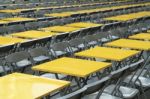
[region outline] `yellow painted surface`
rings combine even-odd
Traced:
[[[56,34],[57,33],[50,32],[46,32],[33,30],[29,30],[31,31],[20,32],[11,34],[10,35],[15,37],[26,38],[33,39],[36,38],[34,39],[38,38],[42,38],[52,36]]]
[[[150,34],[148,33],[139,33],[141,34],[132,35],[134,36],[129,36],[129,38],[133,39],[146,40],[150,40]]]
[[[18,43],[26,41],[25,39],[15,38],[3,36],[0,36],[0,45],[6,45]]]
[[[70,84],[69,82],[65,81],[58,80],[52,79],[49,78],[49,79],[36,76],[24,74],[18,73],[15,73],[11,74],[4,76],[0,78],[0,88],[3,90],[0,90],[0,99],[31,99],[40,98],[51,93],[61,89],[62,88],[63,88]]]
[[[79,28],[72,27],[62,26],[51,26],[53,27],[42,28],[40,29],[46,31],[59,32],[63,32],[61,33],[66,32],[71,32],[76,31],[81,29]]]
[[[116,61],[121,61],[125,59],[135,55],[139,53],[139,51],[129,50],[118,49],[114,48],[100,47],[96,47],[94,48],[80,52],[79,52],[74,55],[78,56],[91,57],[100,58]]]
[[[86,77],[91,74],[103,69],[111,65],[110,63],[102,62],[98,62],[86,60],[79,59],[73,58],[62,57],[64,58],[61,58],[45,63],[32,67],[33,70],[41,71],[46,72],[61,74],[63,74],[79,77]]]
[[[150,50],[150,42],[144,41],[135,40],[127,39],[118,39],[120,40],[116,40],[105,44],[107,46],[112,46],[117,47],[128,48],[142,50],[147,50],[145,51]]]
[[[68,24],[65,26],[73,27],[86,28],[91,27],[102,26],[104,24],[99,24],[87,22],[79,22],[75,23]]]

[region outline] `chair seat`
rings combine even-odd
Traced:
[[[84,44],[80,44],[79,46],[78,44],[78,48],[82,48],[81,49],[85,47]]]
[[[138,29],[134,29],[133,32],[136,33],[140,31]]]
[[[66,52],[60,51],[55,51],[56,55],[59,56],[66,54]]]
[[[118,97],[105,93],[102,93],[99,99],[123,99]],[[82,99],[96,99],[96,97],[98,94],[98,92],[92,94],[90,94],[83,97]]]
[[[35,57],[32,59],[36,62],[39,62],[47,60],[49,60],[49,57],[47,56],[37,56],[39,57]]]
[[[104,42],[108,42],[110,40],[106,38],[102,38],[101,41]]]
[[[116,36],[111,36],[112,39],[118,39],[120,37]]]
[[[106,93],[102,93],[102,94],[99,99],[123,99],[115,96],[113,96],[111,95]]]
[[[139,79],[142,85],[142,87],[150,87],[150,79],[142,76],[141,76],[137,79]],[[127,77],[126,77],[124,81],[125,82],[129,82],[130,78],[131,80],[132,75],[131,75]],[[132,80],[133,83],[136,79],[138,77],[135,75]],[[137,80],[135,84],[139,86],[140,86],[140,84]]]
[[[88,43],[90,46],[95,45],[98,43],[96,41],[92,41]]]
[[[78,51],[78,48],[72,47],[72,51],[74,52]]]
[[[19,67],[24,67],[28,66],[32,64],[29,60],[25,59],[25,60],[20,61],[15,64]]]
[[[123,96],[123,98],[133,98],[139,91],[136,89],[122,86],[120,86],[120,89],[119,89]],[[110,85],[104,89],[104,92],[111,94],[115,87],[115,85],[111,84],[113,85]]]
[[[40,75],[41,77],[50,78],[56,79],[56,78],[55,74],[47,73]],[[59,79],[62,79],[66,77],[66,75],[58,74]]]

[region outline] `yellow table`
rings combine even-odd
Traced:
[[[22,42],[27,41],[25,39],[15,38],[3,36],[0,36],[0,45],[8,45]]]
[[[139,18],[147,16],[150,16],[150,12],[148,11],[144,11],[142,12],[134,13],[122,15],[114,16],[112,17],[104,18],[104,20],[108,20],[121,21],[126,21]]]
[[[69,17],[73,14],[70,12],[64,12],[62,13],[55,13],[49,14],[45,14],[45,16],[52,17]]]
[[[78,56],[88,57],[99,58],[110,60],[115,61],[122,61],[126,59],[139,53],[139,51],[129,50],[120,49],[114,48],[100,47],[94,47],[96,48],[91,48],[91,49],[76,53],[75,55]]]
[[[143,40],[150,40],[150,34],[148,33],[139,33],[141,34],[132,35],[134,36],[130,36],[128,37],[132,39]]]
[[[41,28],[40,30],[48,31],[57,32],[63,33],[67,32],[71,32],[80,30],[81,28],[70,27],[64,26],[52,26],[54,27]]]
[[[35,21],[37,19],[33,18],[29,18],[19,17],[15,17],[11,18],[6,18],[2,19],[2,20],[10,22],[14,22],[27,21]]]
[[[21,32],[10,34],[11,36],[23,38],[34,39],[40,38],[49,37],[55,35],[56,33],[51,32],[47,32],[34,30],[30,30],[30,31]]]
[[[91,74],[103,69],[108,67],[112,64],[103,62],[98,62],[86,60],[71,58],[64,57],[62,58],[61,58],[45,63],[32,67],[33,70],[47,72],[53,73],[62,74],[78,77],[84,78],[90,75]]]
[[[146,31],[149,32],[150,32],[150,30]]]
[[[4,89],[2,90],[0,90],[0,99],[33,99],[42,98],[44,96],[49,95],[49,94],[59,90],[69,85],[70,83],[66,81],[57,80],[44,78],[36,76],[25,74],[18,73],[14,73],[12,74],[11,74],[4,76],[0,78],[0,88]]]
[[[116,40],[105,44],[105,46],[112,46],[117,47],[128,48],[140,50],[145,50],[146,51],[150,50],[150,42],[136,40],[126,39],[118,39],[120,40]]]
[[[14,14],[19,13],[22,11],[18,9],[14,10],[9,9],[7,10],[0,10],[1,13],[10,13]]]
[[[87,22],[76,22],[78,23],[73,23],[65,25],[66,26],[73,27],[84,28],[93,27],[102,26],[104,24],[99,24]]]

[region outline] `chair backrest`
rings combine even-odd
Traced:
[[[83,88],[76,91],[67,95],[63,96],[59,98],[56,99],[81,99],[82,98],[82,94],[87,90],[86,87],[83,87]]]
[[[98,41],[96,37],[95,39],[95,36],[91,35],[88,35],[84,37],[85,41],[88,43],[93,41],[97,42]]]
[[[67,51],[65,50],[69,49],[69,43],[67,42],[58,42],[60,43],[56,43],[52,45],[51,44],[51,48],[55,51]]]
[[[69,43],[71,47],[79,48],[77,47],[82,44],[82,45],[86,47],[85,40],[81,38],[77,38],[70,40]]]
[[[47,21],[39,21],[38,24],[39,24],[39,28],[42,28],[50,26],[49,25]]]
[[[28,22],[25,24],[25,28],[28,30],[37,29],[39,27],[37,22]]]
[[[12,25],[8,26],[9,33],[20,32],[25,31],[24,25],[20,24],[15,24],[17,25]]]
[[[29,53],[25,51],[19,51],[21,52],[16,52],[11,54],[7,56],[6,56],[5,60],[6,58],[6,62],[11,63],[15,63],[21,61],[25,59],[30,60],[31,58]]]
[[[40,48],[36,48],[29,50],[30,55],[33,57],[37,57],[42,55],[46,56],[50,56],[49,53],[48,49],[45,47],[38,47]]]

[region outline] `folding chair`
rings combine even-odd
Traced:
[[[39,28],[38,23],[36,22],[29,22],[25,23],[25,26],[26,30],[33,30]]]
[[[87,47],[90,47],[88,48],[93,47],[97,45],[98,45],[98,41],[96,37],[92,35],[88,35],[84,37],[84,39],[87,44],[86,43]]]
[[[17,70],[22,70],[23,73],[25,68],[26,69],[28,67],[33,65],[34,63],[31,58],[30,54],[28,52],[24,51],[19,51],[21,52],[16,52],[6,56],[5,58],[6,62],[8,65],[9,66],[11,66],[15,72]]]
[[[88,89],[84,92],[84,95],[82,99],[121,99],[121,98],[108,94],[104,92],[103,91],[107,83],[107,81],[108,83],[110,79],[109,75],[106,77],[105,77],[98,81],[96,81],[92,83],[86,85],[86,86],[84,87]]]
[[[92,35],[97,39],[98,43],[98,45],[100,45],[104,43],[109,42],[111,40],[109,36],[109,33],[105,31],[106,32],[100,32],[96,34]]]
[[[146,77],[142,74],[145,73],[143,74],[148,73],[149,73],[149,66],[147,68],[147,64],[148,66],[150,61],[150,60],[147,60],[145,63],[145,61],[141,59],[138,63],[137,61],[138,64],[131,64],[130,67],[131,68],[130,71],[135,73],[131,74],[125,78],[124,82],[129,83],[130,85],[130,83],[139,87],[139,89],[142,93],[144,95],[144,99],[148,99],[148,98],[145,93],[146,90],[150,88],[150,78],[148,77]]]
[[[38,47],[40,48],[36,48],[29,50],[29,52],[34,62],[37,64],[45,62],[51,59],[51,56],[47,48],[45,47]]]
[[[116,83],[114,85],[113,83],[107,86],[104,90],[104,92],[109,93],[107,94],[115,95],[119,97],[127,99],[131,99],[137,96],[138,96],[139,90],[131,87],[132,86],[125,86],[122,84],[124,79],[126,78],[124,77],[126,77],[133,72],[128,71],[130,70],[130,67],[128,66],[126,66],[116,71],[114,71],[110,74],[112,75],[111,78],[112,81]]]
[[[66,56],[67,54],[67,56],[72,54],[72,51],[71,50],[68,42],[58,42],[60,43],[56,43],[52,45],[51,45],[50,49],[54,57],[57,58],[61,56]]]
[[[74,39],[73,39],[69,41],[70,47],[72,49],[73,53],[76,52],[83,50],[87,48],[85,40],[81,38],[76,38]]]
[[[10,33],[21,32],[25,31],[24,25],[20,24],[16,24],[14,25],[9,25],[8,28],[8,32]]]

